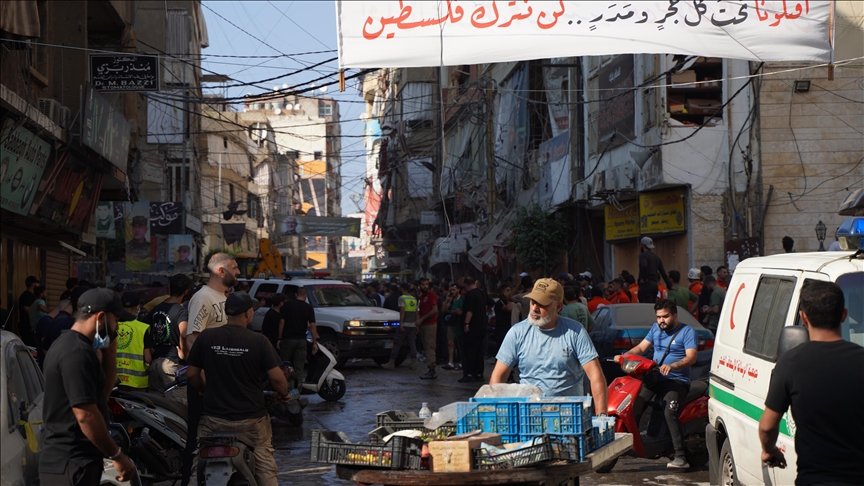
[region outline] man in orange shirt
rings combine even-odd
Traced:
[[[635,303],[639,301],[637,296],[638,292],[638,285],[635,278],[632,274],[627,274],[629,275],[624,276],[624,280],[628,287],[629,293],[630,291],[630,296],[631,302]]]
[[[610,302],[603,297],[603,290],[599,286],[595,286],[591,288],[591,298],[588,302],[587,305],[589,312],[593,314],[595,310],[599,308],[610,304]]]
[[[696,268],[691,268],[688,272],[689,290],[695,294],[695,295],[699,296],[703,288],[702,277],[700,270]],[[698,306],[696,306],[691,313],[696,316],[698,312]]]
[[[622,279],[617,278],[610,282],[610,286],[611,292],[608,300],[611,304],[615,304],[630,303],[631,301],[627,294],[622,290],[624,283]]]
[[[729,277],[729,272],[727,266],[721,266],[716,268],[716,278],[718,285],[724,289],[727,289]]]

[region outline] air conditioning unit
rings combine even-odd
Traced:
[[[615,192],[618,188],[617,179],[616,174],[614,169],[609,169],[603,172],[605,172],[604,180],[605,184],[605,192],[610,193]]]
[[[602,171],[595,173],[593,182],[592,186],[595,194],[606,194],[606,171]]]
[[[635,178],[633,172],[632,167],[628,165],[623,165],[616,168],[617,181],[618,185],[618,190],[625,190],[630,191],[635,190]]]
[[[61,106],[59,102],[53,99],[49,98],[42,98],[38,100],[38,108],[41,113],[50,119],[54,123],[58,123],[58,119]]]
[[[576,188],[575,201],[583,203],[588,202],[590,197],[591,185],[588,181],[583,181],[576,184]]]

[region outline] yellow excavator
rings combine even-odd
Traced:
[[[273,243],[269,239],[263,238],[259,240],[259,251],[257,255],[249,253],[239,253],[236,258],[242,274],[247,278],[282,278],[285,271],[283,257]]]

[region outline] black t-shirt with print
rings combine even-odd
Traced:
[[[315,317],[314,308],[306,302],[301,300],[288,300],[283,305],[281,311],[281,315],[285,322],[281,339],[306,339],[306,334],[309,322],[316,322]]]
[[[275,367],[279,367],[282,363],[274,348],[265,336],[238,325],[225,325],[220,327],[205,329],[199,336],[191,350],[187,364],[206,370],[206,385],[203,414],[228,420],[235,421],[263,417],[267,412],[264,403],[262,376],[265,372]]]
[[[153,360],[164,357],[176,363],[180,362],[177,348],[180,344],[180,337],[179,322],[188,322],[188,311],[181,304],[164,302],[159,304],[140,321],[151,325],[151,335],[154,345]]]
[[[45,358],[44,371],[45,389],[43,407],[43,441],[39,467],[40,472],[49,473],[63,473],[69,461],[78,466],[102,460],[103,455],[87,438],[82,431],[73,412],[72,407],[87,404],[96,404],[107,425],[109,412],[105,395],[105,376],[96,354],[92,348],[92,340],[72,329],[63,332],[53,343]]]
[[[864,401],[864,347],[846,341],[809,342],[787,352],[779,358],[772,374],[765,405],[776,412],[785,414],[790,405],[793,419],[798,474],[796,485],[823,483],[864,484],[864,468],[861,463],[864,456],[864,415],[861,411],[861,405]]]

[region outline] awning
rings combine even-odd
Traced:
[[[36,0],[4,0],[0,5],[0,29],[7,33],[12,34],[11,38],[26,39],[37,38],[41,37],[38,9]]]

